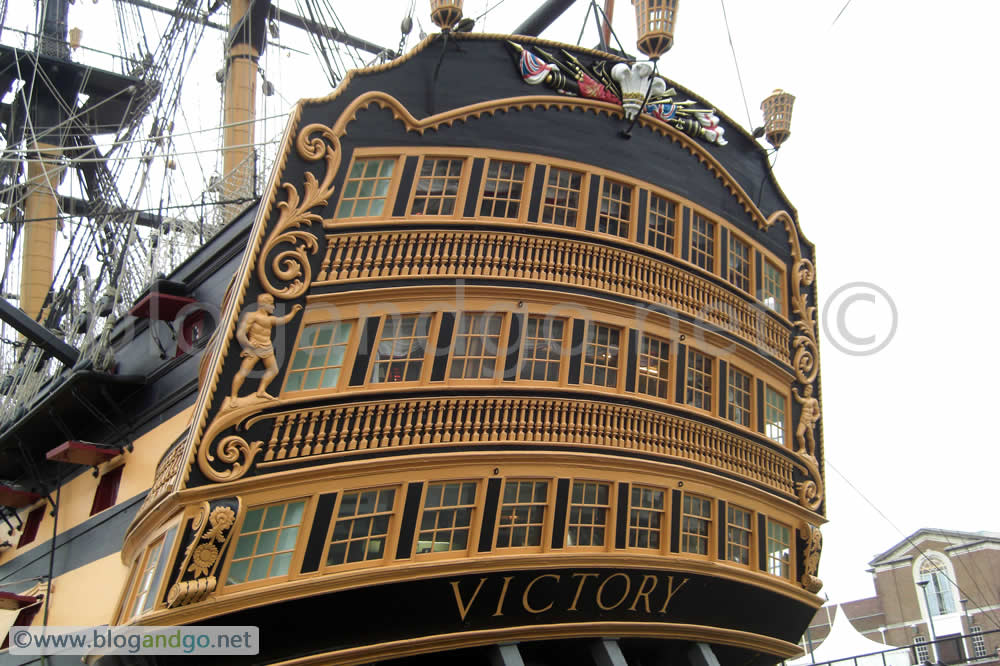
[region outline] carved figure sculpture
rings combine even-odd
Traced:
[[[800,451],[811,457],[815,457],[815,444],[814,429],[820,418],[820,408],[819,401],[812,396],[813,388],[811,384],[807,384],[801,396],[794,388],[792,389],[794,397],[801,406],[801,413],[796,432],[796,437]]]
[[[258,296],[256,310],[245,315],[237,328],[236,337],[243,348],[241,355],[243,359],[241,366],[233,380],[230,398],[234,404],[238,398],[238,392],[247,376],[259,362],[263,362],[265,370],[255,395],[258,398],[274,400],[275,398],[266,392],[267,387],[277,374],[278,369],[271,340],[272,326],[287,324],[303,307],[298,304],[294,305],[291,312],[281,317],[273,317],[274,305],[274,297],[266,293]]]

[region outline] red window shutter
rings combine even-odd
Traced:
[[[35,540],[41,521],[43,519],[47,504],[43,504],[30,512],[27,517],[17,545],[18,548],[28,545]]]
[[[122,472],[124,465],[120,466],[102,476],[96,490],[90,514],[92,516],[114,505],[116,501],[121,479]]]

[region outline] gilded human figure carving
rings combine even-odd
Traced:
[[[811,457],[815,457],[815,441],[814,430],[820,418],[820,408],[819,401],[812,396],[813,388],[811,384],[807,384],[801,396],[794,388],[792,389],[794,397],[801,406],[801,413],[796,432],[796,437],[800,451]]]
[[[237,328],[236,337],[243,349],[241,356],[243,360],[240,368],[233,380],[230,398],[232,406],[238,401],[238,393],[247,376],[260,361],[265,365],[265,371],[254,395],[258,398],[273,400],[277,399],[267,393],[267,387],[278,373],[278,368],[271,339],[272,327],[287,324],[303,307],[298,304],[294,305],[291,312],[281,317],[274,316],[274,297],[266,293],[258,296],[256,310],[245,315]]]

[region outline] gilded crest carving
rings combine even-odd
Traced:
[[[176,607],[198,602],[204,599],[215,590],[217,583],[217,574],[225,549],[232,537],[232,530],[241,505],[239,498],[230,498],[202,504],[199,508],[199,513],[191,519],[190,532],[192,536],[185,551],[185,556],[180,566],[178,580],[168,592],[167,603],[168,607]]]
[[[806,523],[805,530],[807,535],[803,558],[803,574],[800,581],[806,590],[815,594],[823,588],[823,582],[817,576],[823,543],[822,534],[819,527]]]

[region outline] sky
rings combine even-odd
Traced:
[[[745,128],[761,125],[760,102],[777,87],[796,95],[791,138],[780,150],[773,171],[798,212],[803,231],[816,246],[821,315],[823,427],[826,447],[828,518],[820,575],[830,600],[840,602],[875,594],[866,563],[920,527],[1000,531],[993,485],[998,469],[997,438],[979,417],[996,409],[987,379],[1000,374],[989,331],[995,248],[1000,240],[997,212],[986,196],[996,187],[988,156],[1000,153],[1000,140],[981,115],[1000,106],[993,70],[999,59],[994,27],[1000,23],[1000,3],[959,0],[947,4],[920,0],[728,0],[725,8],[745,93],[745,108],[721,2],[680,0],[674,48],[660,60],[659,72],[698,94]],[[347,31],[394,49],[400,41],[399,24],[411,5],[410,0],[333,3]],[[280,114],[297,97],[323,95],[330,86],[320,74],[303,74],[290,52],[270,48],[261,63],[279,94],[262,100],[262,115]],[[475,30],[509,32],[539,4],[531,0],[466,0],[466,16],[479,17]],[[222,44],[219,34],[208,35],[202,46],[208,83],[191,81],[193,99],[219,97],[213,78]],[[576,43],[589,2],[580,0],[541,36]],[[613,27],[626,49],[634,53],[635,23],[630,1],[618,0]],[[71,23],[84,25],[84,40],[102,40],[102,27],[93,24],[99,6],[84,1],[73,6]],[[428,33],[432,30],[427,0],[417,0],[414,16]],[[267,120],[259,136],[278,137],[285,120]],[[598,40],[592,18],[581,43],[592,47]],[[276,3],[294,11],[294,2]],[[407,45],[416,44],[418,27]]]

